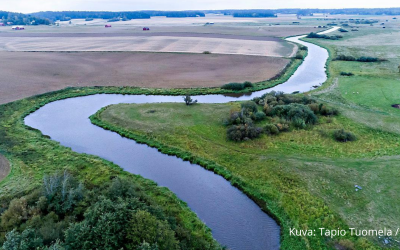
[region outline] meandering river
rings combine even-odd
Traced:
[[[89,96],[72,98],[49,103],[25,118],[26,125],[38,129],[44,134],[77,152],[95,155],[115,163],[127,171],[155,181],[161,186],[167,187],[186,203],[212,231],[215,238],[222,244],[227,246],[231,249],[243,250],[247,249],[251,250],[280,249],[280,228],[278,224],[258,207],[254,202],[223,178],[197,165],[191,164],[175,157],[162,154],[155,149],[122,137],[116,133],[108,131],[91,124],[89,117],[103,107],[111,104],[128,103],[148,103],[183,102],[182,97],[172,96],[159,96],[101,94]],[[328,58],[328,52],[320,47],[300,40],[301,36],[286,39],[292,42],[296,42],[308,47],[308,55],[302,64],[288,81],[271,89],[255,92],[251,94],[239,97],[232,97],[221,95],[209,95],[192,97],[202,103],[223,103],[241,100],[249,100],[272,90],[281,91],[288,93],[309,91],[313,86],[322,84],[326,79],[325,65]],[[338,28],[334,28],[323,33],[330,32]]]

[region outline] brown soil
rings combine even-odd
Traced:
[[[279,37],[265,36],[256,36],[225,34],[219,34],[205,33],[207,34],[188,32],[152,32],[130,33],[121,33],[117,32],[115,33],[0,33],[0,37],[48,37],[52,38],[63,37],[91,37],[95,38],[102,37],[144,37],[161,36],[184,37],[214,38],[231,39],[245,40],[268,41],[282,41]]]
[[[1,181],[8,175],[10,171],[10,167],[9,163],[5,157],[0,154],[0,181]]]
[[[256,56],[234,55],[219,55],[159,53],[112,52],[78,52],[74,53],[56,52],[51,53],[41,52],[0,52],[0,56],[4,62],[0,68],[0,104],[51,91],[62,89],[69,86],[134,86],[156,88],[172,88],[211,87],[220,86],[229,82],[241,82],[246,81],[257,82],[269,79],[276,75],[289,63],[289,59]]]

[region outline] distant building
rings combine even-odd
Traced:
[[[13,25],[12,30],[25,30],[24,26],[14,26]]]
[[[109,24],[106,24],[105,27],[106,28],[110,28],[113,27]]]
[[[144,26],[143,31],[149,31],[150,29],[151,28],[145,27]]]
[[[5,24],[4,23],[0,23],[0,26],[5,26]]]
[[[10,22],[7,22],[7,25],[12,25],[14,23]]]

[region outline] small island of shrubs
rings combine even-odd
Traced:
[[[308,34],[306,38],[316,38],[332,40],[338,40],[342,38],[344,37],[340,35],[336,35],[330,36],[322,34],[318,34],[314,32],[310,32],[312,33]]]
[[[294,129],[307,129],[318,123],[320,115],[329,117],[338,115],[339,111],[337,109],[318,102],[309,96],[304,96],[288,94],[281,92],[276,92],[272,91],[250,101],[241,103],[241,110],[231,110],[229,117],[223,122],[227,127],[227,138],[232,141],[240,142],[258,138],[263,134],[270,135],[277,135],[283,132],[288,132]],[[340,142],[354,141],[357,138],[350,132],[341,130],[333,132],[332,137]]]

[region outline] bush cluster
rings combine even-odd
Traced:
[[[342,38],[344,37],[340,35],[327,36],[329,35],[322,34],[322,35],[312,32],[306,36],[308,37],[306,38],[318,38],[332,40],[338,40]]]
[[[367,62],[378,62],[387,61],[384,59],[373,57],[367,57],[363,56],[358,58],[352,57],[354,56],[338,55],[335,60],[342,61],[350,61]]]
[[[341,28],[340,27],[339,31],[344,33],[348,32],[348,30]]]
[[[252,101],[248,101],[241,104],[241,109],[239,112],[235,111],[231,112],[229,117],[224,122],[226,126],[229,126],[227,133],[228,139],[235,141],[241,141],[256,138],[260,136],[262,132],[262,128],[256,127],[254,124],[255,122],[265,120],[266,116],[264,112],[258,111],[258,107],[256,103]]]
[[[203,242],[197,239],[186,229],[182,225],[178,218],[169,214],[148,197],[144,190],[127,180],[116,178],[97,187],[89,188],[66,172],[64,173],[45,177],[41,188],[24,197],[16,198],[3,205],[3,210],[0,218],[2,231],[6,233],[1,235],[2,249],[7,250],[24,249],[28,250],[63,249],[157,249],[210,249],[210,242]]]
[[[341,72],[340,75],[345,76],[353,76],[354,74],[350,72]]]
[[[291,103],[293,104],[283,105],[278,105],[272,108],[271,112],[271,116],[276,116],[284,119],[291,122],[296,128],[305,128],[307,124],[316,124],[318,120],[317,116],[314,113],[309,107],[303,104]]]
[[[282,132],[287,132],[293,129],[304,129],[317,123],[318,121],[318,116],[334,116],[339,114],[339,111],[336,109],[317,102],[308,96],[295,95],[272,91],[250,101],[241,103],[241,112],[231,112],[229,118],[225,121],[225,125],[230,126],[227,131],[228,139],[235,141],[241,141],[259,137],[263,132],[268,135],[276,135]],[[267,119],[269,120],[261,129],[255,125]]]
[[[260,136],[262,132],[262,128],[257,127],[252,124],[240,124],[238,125],[234,125],[229,127],[227,132],[228,138],[229,140],[236,141],[241,141],[248,140],[256,138]]]
[[[233,90],[242,90],[246,88],[250,88],[254,86],[251,82],[245,81],[247,82],[241,83],[230,83],[226,84],[221,87],[222,89]]]
[[[333,135],[336,141],[340,142],[344,142],[355,141],[357,140],[356,136],[353,133],[345,131],[342,129],[334,131]]]

